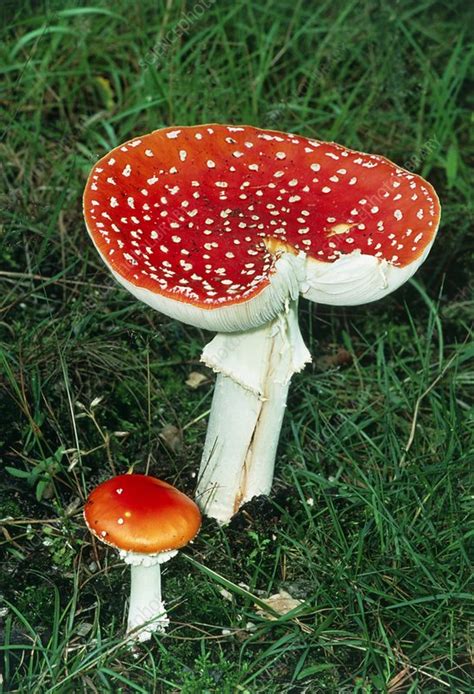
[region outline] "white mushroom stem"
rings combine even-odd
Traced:
[[[152,634],[158,631],[163,632],[169,624],[169,619],[166,614],[161,591],[161,565],[177,554],[177,550],[152,555],[124,552],[120,553],[125,562],[131,565],[131,586],[128,619],[127,624],[127,634],[130,634],[130,639],[142,642],[149,640]]]
[[[312,359],[299,330],[296,299],[286,301],[285,311],[275,319],[260,328],[240,333],[219,334],[204,348],[202,360],[218,373],[202,461],[199,473],[197,499],[204,513],[223,523],[227,523],[243,503],[260,494],[268,494],[271,489],[276,452],[292,374],[299,371]]]
[[[384,260],[355,251],[341,257],[332,264],[307,259],[304,253],[284,253],[278,258],[271,284],[273,306],[282,306],[282,296],[287,296],[284,310],[275,318],[261,327],[242,332],[220,333],[204,348],[202,360],[218,373],[198,481],[197,500],[204,513],[223,523],[227,523],[243,503],[260,494],[268,494],[271,489],[276,452],[291,377],[294,372],[300,371],[311,358],[299,331],[297,311],[297,298],[299,294],[311,300],[333,305],[352,305],[382,298],[402,284],[412,275],[425,256],[405,268],[395,267]]]

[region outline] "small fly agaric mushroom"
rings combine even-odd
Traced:
[[[200,126],[165,128],[123,144],[101,159],[91,172],[84,195],[84,210],[87,228],[100,255],[117,280],[139,299],[175,319],[219,333],[203,350],[202,360],[218,374],[198,484],[198,501],[207,514],[225,523],[250,497],[270,491],[277,445],[292,373],[300,371],[311,358],[298,328],[297,303],[300,295],[312,301],[335,305],[356,305],[383,298],[410,278],[427,256],[436,234],[440,213],[439,201],[431,184],[380,156],[365,154],[301,136],[251,127],[209,124]]]
[[[119,550],[121,558],[131,566],[131,588],[127,632],[133,632],[131,638],[141,641],[148,640],[155,631],[163,631],[169,623],[161,597],[161,564],[175,556],[178,550],[195,537],[201,524],[201,514],[196,504],[184,494],[165,482],[147,475],[135,474],[126,474],[117,476],[102,483],[91,492],[85,505],[84,514],[86,525],[93,535],[106,544]]]

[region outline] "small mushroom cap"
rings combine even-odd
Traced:
[[[91,532],[100,540],[116,548],[129,552],[148,554],[153,554],[181,548],[194,538],[198,531],[201,523],[201,515],[198,507],[191,499],[171,485],[153,477],[139,474],[125,474],[117,476],[102,483],[90,493],[84,509],[85,522]]]

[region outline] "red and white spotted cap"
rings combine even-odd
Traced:
[[[361,304],[381,298],[401,285],[414,273],[428,253],[439,225],[440,205],[431,184],[378,155],[369,155],[301,136],[251,127],[210,124],[200,126],[165,128],[130,141],[112,150],[93,167],[84,192],[84,211],[87,227],[96,247],[117,280],[141,300],[168,315],[197,326],[219,331],[247,330],[275,317],[289,299],[299,295],[328,304]]]

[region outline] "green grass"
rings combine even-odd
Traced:
[[[472,120],[467,97],[473,51],[468,41],[469,14],[465,2],[332,2],[216,0],[198,18],[195,4],[178,1],[3,2],[1,7],[0,276],[0,477],[2,640],[0,658],[4,692],[252,692],[472,692],[467,670],[470,646],[470,466],[473,456],[472,356],[472,196],[467,164],[473,153]],[[315,362],[293,381],[279,449],[274,492],[269,500],[255,500],[224,530],[207,520],[196,542],[165,567],[164,590],[172,622],[168,632],[132,654],[122,643],[129,575],[114,553],[92,544],[82,522],[81,505],[94,483],[134,465],[193,493],[214,377],[194,391],[184,383],[191,370],[205,371],[198,359],[208,335],[154,313],[117,287],[103,267],[83,228],[81,193],[92,163],[120,141],[162,126],[208,121],[246,123],[292,131],[383,154],[429,178],[439,193],[444,212],[438,241],[416,279],[383,302],[344,310],[304,304],[301,309],[302,329]],[[305,602],[293,612],[273,622],[256,613],[255,602],[282,589]],[[174,450],[159,435],[167,424],[179,429]],[[157,63],[150,51],[165,42],[168,48]],[[187,14],[189,31],[179,33]],[[334,356],[347,351],[339,367]]]

